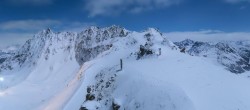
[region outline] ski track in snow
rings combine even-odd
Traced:
[[[74,78],[74,79],[71,80],[67,85],[64,90],[61,90],[63,91],[59,93],[48,102],[48,105],[45,105],[41,107],[40,106],[41,110],[62,110],[67,103],[77,90],[80,86],[82,82],[82,79],[84,76],[85,71],[90,67],[90,65],[84,64],[81,68],[80,70]]]

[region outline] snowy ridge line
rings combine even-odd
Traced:
[[[57,100],[57,94],[63,93],[67,85],[76,77],[80,67],[80,65],[84,64],[96,58],[102,58],[109,55],[124,49],[130,50],[123,57],[131,57],[132,53],[134,58],[136,56],[140,45],[148,45],[144,50],[149,50],[155,53],[158,48],[158,44],[166,45],[166,46],[170,45],[170,42],[163,38],[159,32],[154,29],[149,29],[141,33],[128,31],[122,27],[116,26],[113,26],[104,28],[90,27],[78,34],[69,32],[54,33],[51,29],[44,30],[35,35],[32,39],[28,40],[25,44],[12,55],[7,58],[4,62],[0,63],[1,75],[5,81],[0,83],[2,88],[0,92],[4,93],[0,99],[1,104],[0,109],[16,109],[16,107],[26,110],[35,109],[43,105],[45,105],[52,100]],[[26,99],[26,101],[19,101],[22,99]],[[67,102],[62,102],[61,104],[65,104]],[[14,102],[15,106],[11,106]],[[60,103],[59,105],[54,107],[60,107]],[[11,104],[7,101],[13,102]],[[47,105],[48,109],[51,107]],[[12,92],[17,91],[19,92]]]
[[[244,69],[244,63],[236,61],[244,57],[244,62],[248,57],[246,49],[248,43],[235,43],[235,45],[220,43],[216,45],[204,43],[188,41],[187,45],[184,45],[185,49],[179,47],[187,43],[175,44],[170,41],[156,29],[150,28],[142,32],[129,31],[124,28],[116,26],[102,28],[94,27],[90,27],[79,33],[67,32],[56,33],[49,29],[43,31],[35,35],[33,39],[27,41],[22,47],[0,64],[0,74],[4,79],[0,86],[9,87],[0,90],[0,110],[77,110],[81,109],[98,110],[167,110],[228,110],[232,109],[249,110],[250,106],[249,71],[243,71],[247,74],[230,74],[231,72],[215,64],[213,58],[219,58],[223,64],[237,64]],[[123,59],[123,68],[120,72],[118,66],[120,59]],[[207,59],[202,57],[193,57],[196,56],[207,56]],[[231,59],[236,58],[236,60]]]

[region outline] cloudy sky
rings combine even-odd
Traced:
[[[0,0],[0,47],[8,45],[22,42],[29,38],[34,34],[41,30],[49,27],[56,31],[62,31],[66,30],[71,31],[80,31],[83,27],[91,25],[104,26],[109,26],[114,24],[119,25],[131,30],[141,31],[148,27],[154,27],[175,37],[186,35],[185,36],[199,35],[201,34],[217,36],[238,36],[229,38],[232,39],[250,39],[249,33],[250,31],[250,0]]]

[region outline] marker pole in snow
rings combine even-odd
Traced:
[[[122,70],[123,66],[123,62],[121,58],[120,60],[120,70]]]
[[[159,48],[159,55],[161,55],[161,48]]]

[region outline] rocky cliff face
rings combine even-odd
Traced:
[[[175,42],[175,43],[180,49],[185,48],[185,51],[189,54],[193,56],[201,56],[216,59],[216,61],[224,66],[230,71],[234,73],[243,73],[250,70],[250,66],[249,62],[250,56],[250,45],[248,41],[227,42],[222,42],[214,43],[194,41],[188,39],[180,42]]]
[[[95,27],[91,27],[82,32],[77,35],[75,47],[76,56],[75,56],[77,60],[80,65],[87,61],[88,61],[94,58],[99,54],[105,51],[110,49],[113,45],[112,45],[115,41],[116,39],[114,38],[125,37],[130,33],[127,30],[121,27],[117,26],[110,26],[112,27],[103,28]]]

